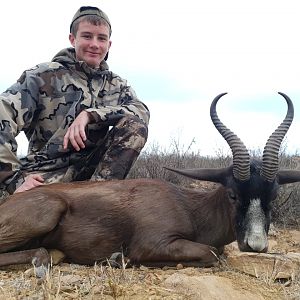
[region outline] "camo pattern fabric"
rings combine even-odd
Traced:
[[[59,52],[50,63],[44,63],[24,72],[16,83],[0,95],[0,189],[6,190],[11,194],[23,181],[27,173],[41,173],[47,182],[82,180],[88,179],[99,180],[109,178],[124,178],[146,142],[147,138],[150,113],[146,105],[139,101],[133,89],[127,85],[126,81],[109,70],[107,64],[104,60],[98,69],[89,68],[85,62],[76,61],[74,48],[68,48]],[[83,109],[91,113],[95,121],[86,128],[87,136],[86,147],[77,152],[70,144],[67,149],[63,150],[63,138],[68,128]],[[29,141],[29,149],[26,157],[18,159],[16,137],[20,131],[24,131]]]

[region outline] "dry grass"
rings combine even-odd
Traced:
[[[188,276],[196,276],[213,275],[228,278],[243,290],[257,292],[261,294],[265,299],[270,299],[274,300],[281,299],[300,299],[300,278],[299,276],[283,281],[277,281],[265,276],[255,277],[244,274],[230,269],[223,263],[219,267],[202,269],[200,268],[175,268],[153,269],[143,267],[125,268],[125,263],[121,268],[117,269],[110,266],[96,265],[90,267],[63,263],[49,269],[44,279],[40,279],[35,276],[34,269],[30,266],[24,266],[10,267],[5,270],[0,271],[0,299],[120,299],[189,299],[188,295],[174,289],[166,288],[164,284],[165,280],[174,273],[184,274]],[[276,238],[277,246],[273,250],[283,253],[290,252],[300,252],[300,243],[293,241],[293,232],[285,230],[276,230],[276,234],[271,238]],[[191,299],[196,299],[191,296]]]

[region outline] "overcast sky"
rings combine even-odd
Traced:
[[[300,13],[296,1],[256,0],[249,1],[225,0],[145,0],[63,1],[11,0],[1,2],[0,88],[2,92],[16,81],[24,70],[42,62],[49,61],[61,49],[69,46],[68,36],[71,19],[78,8],[83,5],[97,6],[107,12],[112,24],[112,46],[108,62],[111,70],[127,79],[136,91],[140,99],[146,103],[151,111],[148,147],[155,143],[167,147],[175,140],[180,140],[181,148],[186,148],[195,138],[194,151],[199,150],[201,154],[214,154],[216,150],[223,149],[228,152],[228,147],[211,123],[209,115],[209,105],[218,93],[229,92],[220,102],[218,108],[219,115],[223,122],[242,139],[246,146],[252,149],[263,148],[268,137],[281,122],[286,113],[286,102],[277,94],[278,90],[288,94],[294,102],[295,110],[295,119],[287,136],[287,149],[292,152],[299,151],[300,147],[299,131],[300,127]],[[22,139],[20,143],[23,148],[24,144]]]

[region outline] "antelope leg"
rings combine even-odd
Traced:
[[[161,247],[152,248],[151,251],[143,251],[143,253],[140,253],[140,257],[132,257],[129,254],[131,263],[138,263],[147,266],[152,267],[175,266],[180,263],[184,266],[207,267],[214,266],[218,264],[218,251],[213,247],[195,242],[187,240],[182,239],[178,239],[168,243],[170,244],[159,246]]]

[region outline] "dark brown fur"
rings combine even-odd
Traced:
[[[185,265],[210,266],[216,262],[216,248],[221,248],[235,239],[233,224],[234,208],[227,196],[226,189],[222,186],[211,192],[198,192],[194,190],[180,188],[172,184],[160,180],[144,179],[131,180],[56,184],[40,187],[29,191],[12,195],[0,207],[0,252],[4,252],[31,249],[41,247],[58,249],[64,252],[68,261],[81,264],[92,264],[109,258],[113,253],[123,251],[133,264],[140,264],[161,266],[181,263]],[[7,261],[0,258],[0,265],[11,263],[17,260],[18,251]]]

